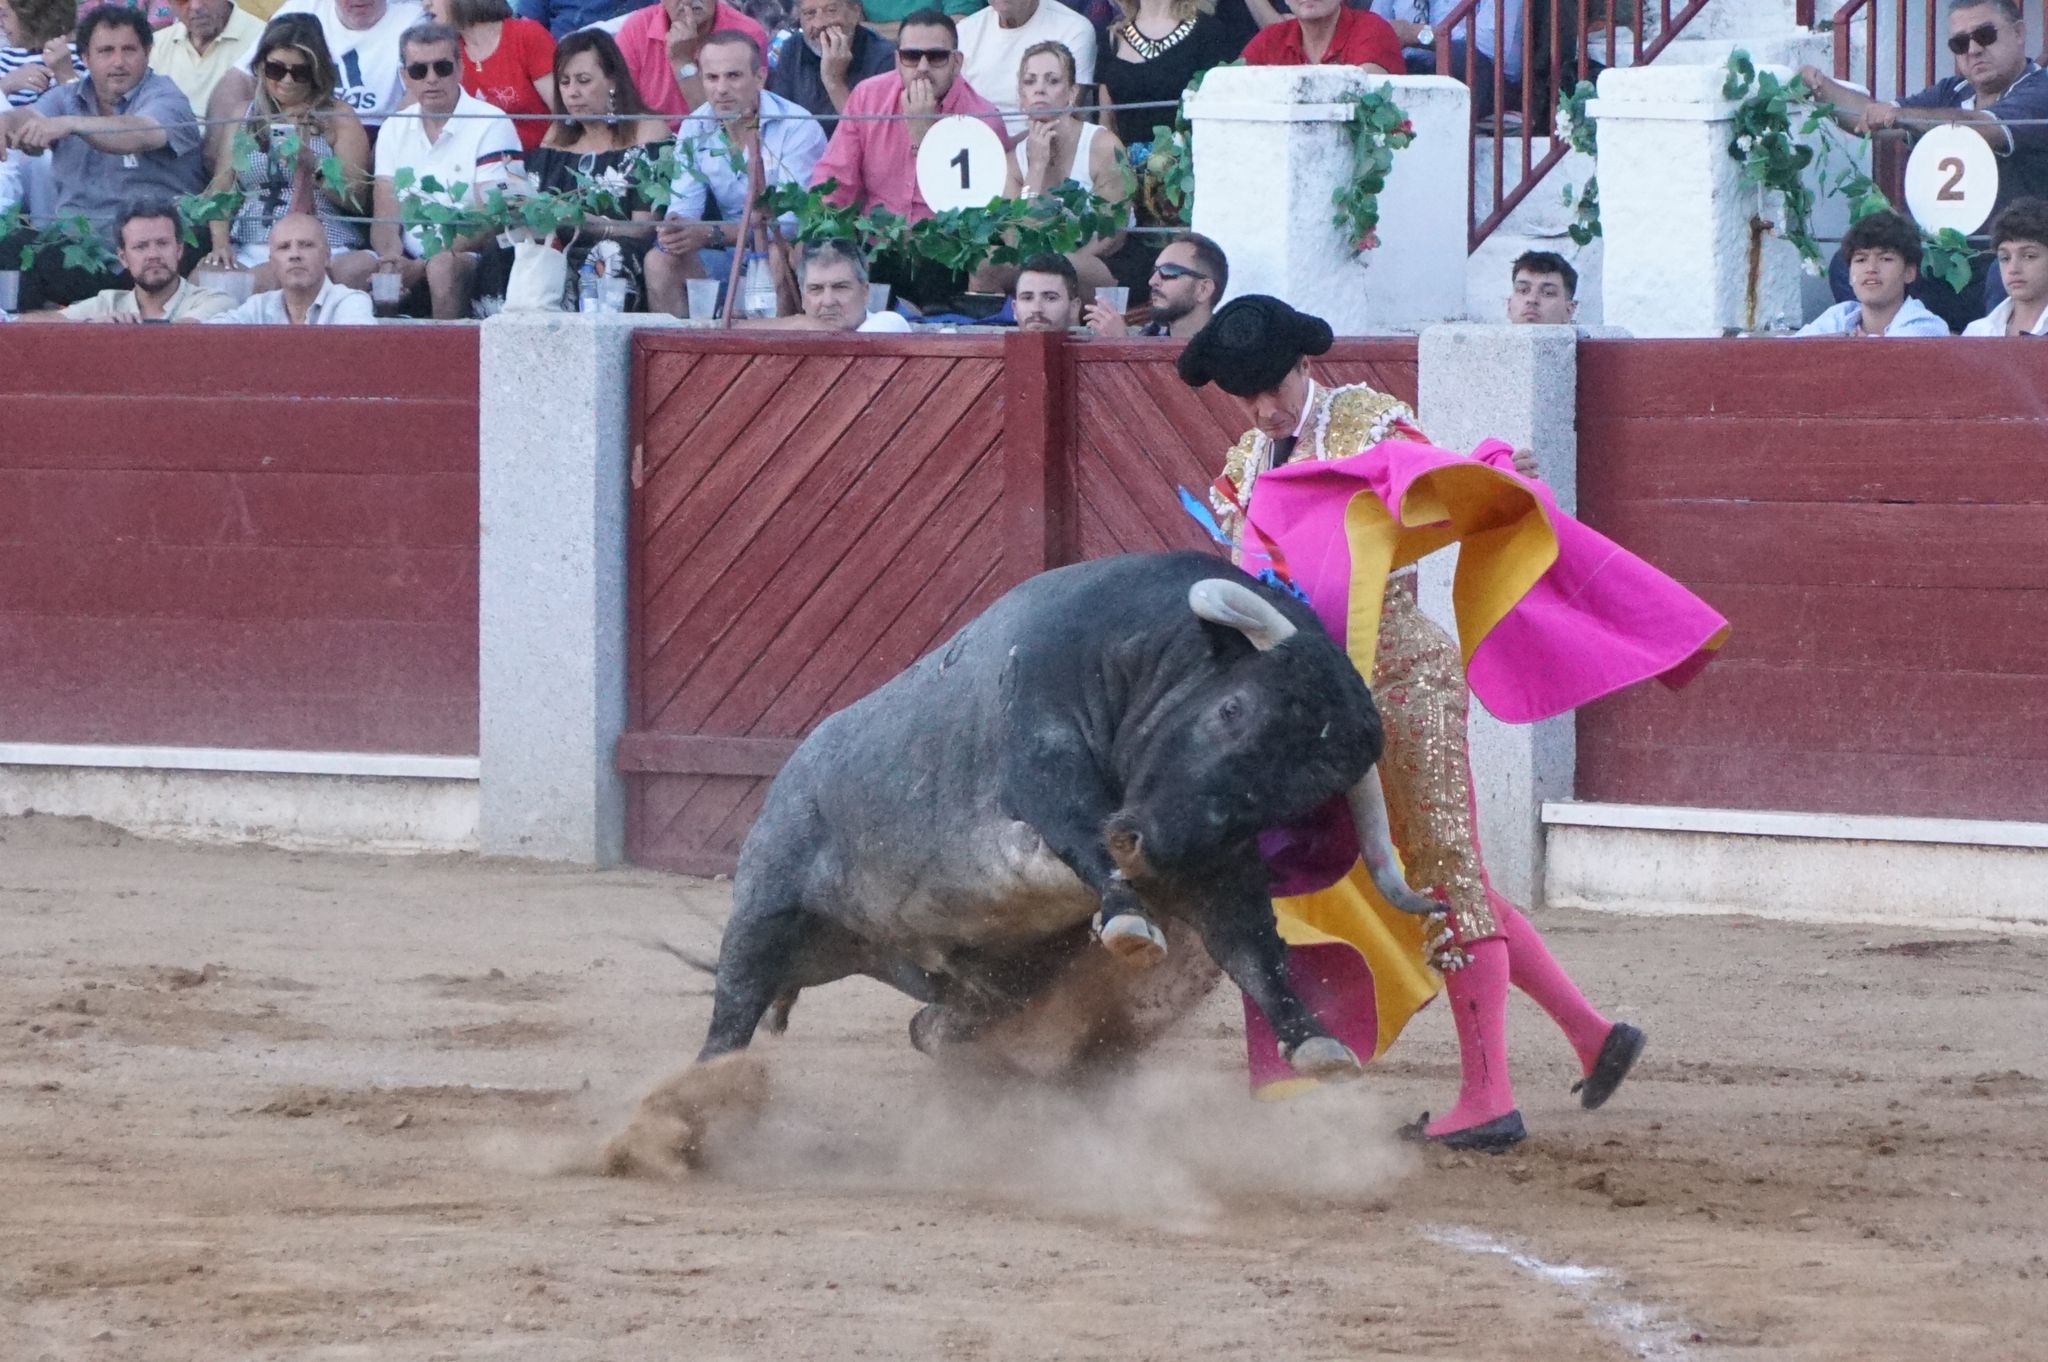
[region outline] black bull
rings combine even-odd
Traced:
[[[700,1060],[743,1049],[772,1005],[782,1017],[799,989],[865,973],[927,1003],[912,1036],[959,1038],[1026,1006],[1092,944],[1091,917],[1149,953],[1161,940],[1150,919],[1179,920],[1268,1017],[1296,1071],[1331,1076],[1356,1071],[1357,1062],[1291,990],[1256,836],[1348,793],[1366,860],[1387,896],[1409,912],[1434,908],[1398,879],[1373,766],[1383,747],[1379,715],[1358,671],[1303,604],[1202,553],[1167,553],[1098,560],[1045,573],[1013,589],[937,651],[819,726],[780,772],[741,854],[732,915],[717,964],[714,1014]]]

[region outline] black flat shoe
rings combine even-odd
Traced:
[[[1626,1023],[1616,1023],[1605,1040],[1591,1072],[1571,1089],[1580,1095],[1582,1108],[1589,1110],[1597,1109],[1609,1099],[1629,1072],[1644,1048],[1646,1037],[1641,1029]]]
[[[1517,1108],[1491,1121],[1475,1126],[1434,1136],[1427,1133],[1429,1113],[1425,1112],[1416,1121],[1401,1126],[1396,1133],[1402,1140],[1435,1144],[1450,1149],[1499,1155],[1521,1143],[1526,1137],[1526,1126]]]

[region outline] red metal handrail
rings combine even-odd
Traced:
[[[1591,77],[1596,66],[1614,66],[1621,49],[1614,9],[1636,10],[1643,0],[1598,0],[1598,8],[1606,8],[1604,61],[1596,55],[1588,33],[1595,0],[1531,0],[1523,5],[1519,81],[1511,86],[1499,60],[1491,63],[1491,120],[1472,119],[1471,140],[1474,164],[1482,138],[1492,142],[1492,211],[1479,217],[1476,184],[1468,189],[1468,250],[1476,250],[1527,197],[1570,148],[1551,134],[1556,101],[1568,86]],[[1435,29],[1436,73],[1458,78],[1471,89],[1477,80],[1478,0],[1461,0]],[[1646,43],[1639,11],[1630,33],[1631,65],[1652,61],[1705,7],[1709,0],[1687,0],[1675,9],[1673,0],[1656,0],[1659,25],[1655,39]],[[1538,5],[1544,6],[1548,61],[1539,80],[1535,20]],[[1491,48],[1496,55],[1507,48],[1504,6],[1495,5]],[[1575,18],[1576,52],[1568,55],[1562,50],[1567,20]],[[1464,44],[1463,73],[1458,72],[1451,47],[1461,39]],[[1533,145],[1539,136],[1551,139],[1549,148],[1539,157]],[[1519,162],[1518,173],[1510,183],[1506,168],[1511,157]],[[1509,107],[1509,94],[1516,93],[1520,107]],[[1561,72],[1569,72],[1569,82],[1558,79]],[[1511,127],[1506,114],[1518,115]]]

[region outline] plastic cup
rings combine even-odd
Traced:
[[[888,310],[891,296],[891,285],[884,283],[869,283],[866,311],[871,315]]]
[[[720,283],[718,279],[705,278],[686,280],[688,314],[691,319],[708,320],[716,317]]]
[[[402,282],[398,272],[380,269],[372,274],[370,280],[370,292],[373,304],[384,306],[396,306],[401,300]]]
[[[20,275],[18,271],[11,270],[0,271],[0,311],[11,313],[18,311]]]
[[[622,275],[604,277],[600,282],[601,309],[608,313],[622,313],[626,310],[628,295],[628,280]]]
[[[1105,286],[1095,289],[1095,300],[1120,316],[1127,314],[1129,303],[1129,288],[1125,286]]]

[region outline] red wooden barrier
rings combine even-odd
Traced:
[[[463,327],[354,329],[8,326],[0,340],[0,740],[469,754],[477,751],[477,331]]]
[[[1648,686],[1582,711],[1578,725],[1578,798],[1719,807],[2002,819],[2048,819],[2048,606],[2048,347],[2012,342],[1937,339],[1875,343],[1743,340],[1719,341],[1586,341],[1579,346],[1579,498],[1582,517],[1698,589],[1730,618],[1735,632],[1724,656],[1681,693]]]
[[[1175,485],[1203,491],[1246,422],[1241,404],[1217,391],[1189,392],[1172,368],[1180,346],[1158,341],[1077,342],[1046,335],[885,337],[770,336],[692,331],[635,336],[636,484],[632,538],[631,709],[618,760],[629,774],[628,855],[637,862],[695,873],[729,872],[775,770],[819,720],[889,679],[1025,576],[1084,556],[1208,542],[1176,504]],[[1318,368],[1331,381],[1375,380],[1414,399],[1415,344],[1344,341]]]

